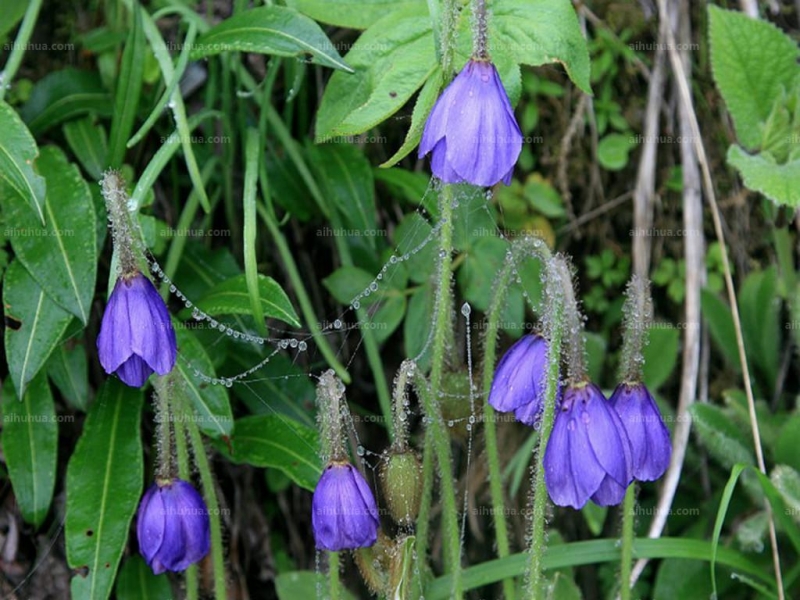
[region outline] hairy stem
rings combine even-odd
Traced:
[[[632,566],[633,554],[634,522],[635,516],[636,488],[635,484],[629,485],[624,498],[623,509],[622,541],[621,552],[620,587],[620,600],[631,600],[631,583],[630,578]]]

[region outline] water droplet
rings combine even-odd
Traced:
[[[360,302],[356,300],[352,304],[352,308],[356,310],[360,309]]]
[[[177,289],[175,285],[170,285],[169,288],[170,293],[174,294],[177,290]]]
[[[306,351],[307,349],[307,343],[304,341],[300,341],[298,344],[298,350],[301,351]]]
[[[341,329],[342,327],[342,321],[338,319],[336,319],[333,324],[334,328],[337,329]]]
[[[397,257],[393,255],[392,255],[389,260],[390,263],[392,264],[396,264],[397,262]]]
[[[295,339],[291,339],[289,342],[289,346],[292,348],[296,348],[298,345],[298,341]]]
[[[471,313],[471,307],[468,302],[467,304],[466,302],[462,305],[461,309],[461,313],[466,317],[469,317]]]
[[[359,445],[357,448],[357,452],[358,456],[362,457],[365,455],[365,451],[364,447]]]
[[[371,292],[373,292],[377,291],[378,287],[378,285],[377,283],[373,281],[370,285],[369,288]]]

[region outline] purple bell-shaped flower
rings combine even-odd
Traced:
[[[208,553],[210,546],[210,534],[208,510],[201,496],[191,484],[179,479],[173,479],[165,482],[160,481],[150,487],[143,497],[139,508],[137,522],[137,535],[140,552],[155,574],[159,574],[165,571],[183,571],[192,564],[199,561]]]
[[[119,277],[110,297],[103,316],[97,342],[99,359],[106,373],[116,373],[123,382],[132,387],[141,387],[154,371],[160,375],[165,375],[171,371],[176,359],[176,337],[167,308],[152,282],[138,271],[132,275]]]
[[[375,499],[367,483],[357,469],[348,462],[333,461],[326,467],[314,491],[312,501],[312,526],[317,548],[330,551],[350,550],[371,546],[376,542],[379,525],[378,511]]]
[[[523,138],[505,90],[494,65],[489,60],[471,59],[440,96],[426,121],[419,149],[420,158],[432,152],[431,167],[434,175],[446,183],[467,183],[488,188],[502,180],[507,186],[511,180],[513,169],[521,151]]]

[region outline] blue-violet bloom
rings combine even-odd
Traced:
[[[514,167],[521,151],[523,138],[505,90],[494,65],[488,61],[471,59],[439,97],[426,121],[419,149],[420,158],[432,152],[431,168],[434,174],[445,183],[467,183],[488,188],[502,180],[506,185],[510,183]]]
[[[166,481],[159,481],[150,487],[141,500],[137,521],[137,534],[140,552],[155,574],[159,574],[165,571],[183,571],[192,564],[199,561],[210,551],[210,534],[208,510],[201,496],[191,484],[178,478]]]
[[[509,348],[498,364],[495,373],[487,402],[497,411],[506,412],[514,411],[516,419],[528,425],[534,425],[540,416],[543,405],[546,381],[548,345],[546,339],[536,333],[524,336]]]
[[[580,509],[590,498],[599,505],[618,504],[623,498],[627,487],[631,481],[631,448],[621,420],[597,386],[591,383],[567,386],[556,412],[553,428],[545,452],[544,462],[546,487],[551,498],[555,504]]]
[[[630,440],[632,449],[633,477],[640,481],[653,481],[661,477],[669,466],[671,455],[670,433],[664,423],[660,412],[650,392],[643,383],[623,383],[618,385],[611,397],[610,402],[620,417]]]
[[[312,501],[312,526],[317,548],[330,551],[350,550],[371,546],[376,542],[379,525],[378,511],[375,499],[367,483],[357,469],[348,462],[333,461],[326,467],[314,491]]]
[[[106,373],[116,373],[123,382],[132,387],[141,387],[154,371],[160,375],[165,375],[171,371],[176,359],[176,336],[165,304],[152,282],[139,271],[131,276],[122,276],[118,278],[105,310],[97,340],[99,359]]]

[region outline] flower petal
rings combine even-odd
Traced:
[[[590,445],[597,460],[606,472],[622,486],[627,486],[631,480],[631,453],[630,444],[621,421],[615,411],[608,404],[601,390],[594,383],[587,383],[579,392],[582,409],[580,416],[583,426],[587,432]]]
[[[655,401],[647,388],[641,383],[632,385],[624,383],[616,387],[610,401],[621,420],[631,442],[633,471],[634,478],[641,481],[652,481],[660,478],[669,466],[671,455],[671,446],[670,435]]]

